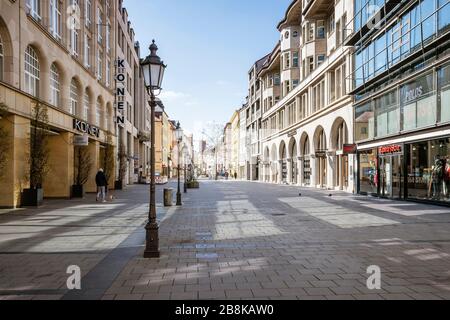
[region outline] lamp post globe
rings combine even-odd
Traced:
[[[155,91],[159,91],[160,92],[166,66],[156,53],[158,48],[154,40],[150,46],[150,55],[145,58],[141,63],[142,72],[144,77],[145,86],[150,97],[151,117],[150,115],[151,127],[151,145],[150,174],[151,178],[150,189],[150,201],[148,222],[145,227],[146,231],[146,246],[144,254],[144,258],[160,258],[159,243],[159,228],[156,217],[156,195],[155,172],[155,110],[156,106]]]

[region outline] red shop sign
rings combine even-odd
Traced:
[[[401,145],[392,145],[388,146],[385,146],[379,147],[379,154],[382,155],[386,155],[399,154],[403,153],[403,146]]]

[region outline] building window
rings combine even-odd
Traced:
[[[106,62],[106,66],[105,83],[108,88],[110,84],[111,71],[110,73],[110,61],[108,58]]]
[[[317,66],[319,67],[325,60],[325,55],[323,54],[321,54],[317,56]]]
[[[69,109],[69,113],[76,115],[78,111],[78,94],[79,88],[76,80],[74,79],[72,79],[70,87],[70,94]]]
[[[106,40],[105,38],[106,45],[106,49],[108,54],[109,54],[111,49],[110,46],[110,29],[111,27],[109,21],[108,22],[106,28],[106,36],[105,34]]]
[[[296,88],[299,84],[299,80],[298,79],[294,79],[293,81],[292,79],[292,89]]]
[[[86,89],[84,96],[83,107],[83,117],[85,121],[88,121],[89,119],[89,111],[90,97]]]
[[[318,22],[317,20],[317,39],[324,39],[325,37],[325,22],[323,20],[319,20]]]
[[[85,5],[85,23],[86,27],[90,28],[91,26],[91,13],[92,9],[91,0],[86,0]]]
[[[27,6],[30,11],[30,15],[34,18],[38,20],[42,19],[41,18],[40,13],[40,0],[27,0],[26,6]]]
[[[78,56],[78,32],[75,27],[72,27],[71,31],[70,31],[71,51],[72,55],[77,56]]]
[[[308,57],[308,64],[309,68],[308,73],[307,75],[311,74],[314,70],[315,69],[314,66],[314,57],[310,56],[312,57]]]
[[[293,33],[293,37],[296,38],[298,37],[298,31],[294,31]]]
[[[86,68],[90,68],[91,64],[90,66],[91,47],[91,41],[90,37],[86,34],[85,33],[84,40],[84,64]]]
[[[101,116],[101,110],[102,108],[100,98],[97,100],[96,109],[96,113],[95,124],[96,126],[100,126]]]
[[[55,38],[60,39],[61,39],[60,30],[61,32],[61,17],[60,4],[59,0],[50,0],[49,21],[50,19],[50,31]]]
[[[280,78],[280,74],[274,74],[274,85],[279,86],[281,82]]]
[[[329,33],[332,34],[335,30],[335,13],[333,12],[330,16],[328,22]]]
[[[3,81],[4,77],[3,78],[4,68],[4,52],[2,39],[0,36],[0,81]]]
[[[99,44],[102,44],[103,39],[102,32],[102,23],[103,25],[102,13],[100,7],[97,7],[97,23],[98,29],[97,27],[98,33],[98,39],[97,39]]]
[[[56,65],[52,63],[50,70],[50,103],[55,106],[59,107],[60,105],[60,78],[59,71]]]
[[[102,53],[99,49],[97,52],[97,78],[98,80],[102,80],[103,76],[103,66]]]
[[[24,72],[25,82],[25,92],[34,96],[38,96],[39,94],[40,67],[38,57],[36,53],[32,47],[28,46],[25,52],[25,68]]]
[[[290,67],[290,52],[288,52],[284,54],[284,69],[289,69]]]
[[[293,55],[293,67],[297,67],[295,68],[299,67],[299,54],[298,52],[294,52]]]
[[[285,95],[289,94],[290,90],[291,92],[290,82],[291,81],[287,80],[285,82]]]

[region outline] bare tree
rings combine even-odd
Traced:
[[[28,156],[29,168],[28,177],[30,184],[30,189],[38,189],[42,188],[43,181],[49,170],[48,163],[49,156],[48,141],[48,132],[49,128],[48,124],[49,120],[47,107],[43,106],[38,101],[33,108],[32,114],[30,139],[29,142],[30,146]]]
[[[83,186],[88,180],[90,175],[93,162],[92,161],[88,148],[84,147],[77,147],[75,150],[76,157],[75,158],[75,184],[78,186]]]
[[[115,156],[113,140],[112,134],[109,131],[107,134],[107,141],[105,149],[104,148],[103,167],[104,173],[108,182],[109,182],[111,177],[114,173],[114,166]]]

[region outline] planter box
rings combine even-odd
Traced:
[[[84,187],[81,185],[73,185],[72,187],[71,198],[84,198]]]
[[[123,190],[123,182],[121,181],[115,181],[115,185],[114,189],[117,190]]]
[[[24,189],[22,193],[21,200],[21,206],[24,207],[37,207],[42,205],[43,203],[43,189]]]
[[[187,183],[187,188],[190,189],[199,189],[200,187],[200,185],[198,181],[192,181]]]

